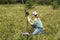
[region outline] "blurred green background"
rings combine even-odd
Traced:
[[[17,0],[19,1],[15,0],[0,0],[0,40],[60,40],[60,0],[37,0],[33,1],[35,0],[31,1],[33,0],[28,0],[24,1],[24,4],[22,4],[22,0]],[[31,35],[27,38],[29,39],[26,38],[28,37],[20,35],[20,32],[27,32],[32,33],[33,31],[33,29],[29,23],[27,28],[27,23],[26,18],[24,12],[25,14],[24,10],[26,6],[27,11],[28,10],[30,14],[33,12],[33,11],[37,11],[40,19],[41,19],[44,27],[43,30],[44,34],[40,34],[35,36]],[[25,4],[26,4],[27,5],[25,5]],[[27,9],[27,8],[28,8],[29,9]],[[32,15],[30,15],[30,16],[31,16]]]

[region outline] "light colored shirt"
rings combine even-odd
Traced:
[[[35,27],[43,27],[41,20],[39,18],[35,18],[33,21],[33,24],[37,26]]]
[[[40,19],[41,18],[35,18],[34,20],[30,20],[32,19],[28,16],[27,18],[29,23],[32,25],[36,25],[36,27],[43,27],[42,23]]]

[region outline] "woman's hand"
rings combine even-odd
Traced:
[[[28,16],[27,15],[27,19],[30,24],[33,25],[33,23],[32,19]]]

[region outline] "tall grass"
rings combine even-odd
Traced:
[[[25,36],[20,35],[20,32],[28,32],[32,33],[33,31],[33,29],[30,25],[29,23],[27,28],[27,25],[26,18],[24,14],[24,6],[21,4],[12,4],[10,5],[0,5],[0,40],[27,40],[27,37]],[[28,37],[28,40],[60,40],[60,34],[59,36],[60,32],[60,9],[54,10],[53,10],[51,6],[41,6],[37,5],[39,6],[34,6],[36,7],[32,9],[28,9],[28,10],[30,13],[30,15],[33,11],[37,11],[40,18],[43,24],[44,28],[43,27],[44,31],[43,29],[44,34],[40,34],[35,36],[32,35]]]

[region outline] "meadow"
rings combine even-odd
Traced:
[[[25,14],[24,9],[24,5],[22,4],[12,4],[8,5],[7,3],[7,5],[3,4],[5,5],[0,5],[0,40],[55,40],[60,40],[60,8],[58,9],[53,10],[55,9],[51,9],[53,8],[49,5],[50,6],[42,5],[34,5],[34,8],[32,9],[28,9],[28,10],[30,14],[34,11],[37,11],[40,19],[41,19],[42,22],[44,27],[43,30],[43,31],[45,33],[41,34],[35,36],[31,35],[27,38],[29,39],[26,38],[28,37],[20,35],[20,32],[29,32],[31,34],[33,31],[33,29],[29,23],[27,28],[27,23],[26,18],[24,12]]]

